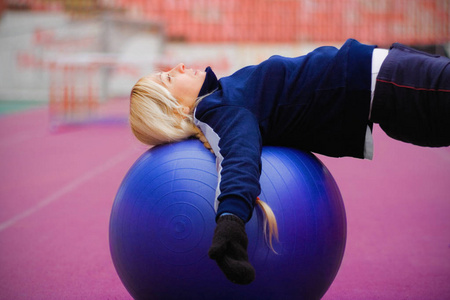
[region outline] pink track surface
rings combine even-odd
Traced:
[[[0,155],[1,159],[0,202],[0,299],[131,299],[115,272],[109,253],[108,236],[109,215],[116,191],[129,167],[146,148],[136,142],[125,125],[93,125],[52,133],[48,129],[47,110],[36,110],[0,117]],[[347,158],[339,159],[320,157],[330,170],[340,187],[346,207],[348,222],[348,236],[345,256],[337,278],[323,299],[450,299],[450,148],[431,149],[412,146],[389,139],[379,128],[374,127],[375,157],[373,162]]]

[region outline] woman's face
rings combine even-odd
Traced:
[[[171,70],[167,72],[158,73],[153,76],[156,82],[167,88],[172,95],[176,98],[183,107],[185,113],[189,113],[192,109],[205,79],[206,72],[198,70],[188,69],[181,63]]]

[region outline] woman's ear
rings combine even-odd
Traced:
[[[183,113],[187,115],[188,114],[190,113],[190,108],[186,106],[183,106],[182,109]]]
[[[183,119],[185,119],[190,112],[190,108],[186,106],[182,106],[181,108],[181,112],[179,110],[175,110],[174,113],[179,116]],[[180,113],[182,112],[182,114]]]

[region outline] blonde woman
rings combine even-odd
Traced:
[[[255,272],[248,259],[245,224],[251,217],[256,203],[261,206],[267,217],[269,241],[276,232],[276,222],[272,210],[257,198],[260,192],[261,152],[263,145],[274,145],[291,147],[335,157],[347,156],[372,159],[373,147],[371,130],[373,122],[378,123],[389,136],[417,145],[437,147],[450,145],[450,60],[420,52],[400,44],[394,44],[389,51],[349,39],[339,50],[333,47],[321,47],[304,56],[293,58],[274,56],[258,65],[246,67],[229,76],[218,80],[210,67],[204,71],[188,69],[182,63],[167,72],[161,72],[144,77],[132,89],[130,107],[130,121],[133,133],[143,143],[154,145],[173,142],[196,136],[216,155],[219,181],[216,203],[217,224],[209,254],[217,263],[229,280],[238,284],[249,284],[254,280]]]

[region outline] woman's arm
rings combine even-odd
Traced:
[[[218,180],[217,200],[216,205],[217,215],[227,212],[234,214],[246,222],[251,218],[256,199],[260,192],[259,180],[261,169],[261,153],[262,145],[261,136],[256,118],[251,112],[244,108],[237,106],[218,106],[210,109],[206,109],[199,104],[195,114],[196,120],[196,124],[204,133],[215,153],[217,158]]]
[[[219,105],[215,107],[208,107],[208,105],[198,105],[195,115],[197,126],[201,129],[216,155],[218,172],[218,183],[216,203],[217,223],[211,247],[208,253],[210,258],[214,259],[227,278],[234,283],[241,284],[249,284],[255,279],[255,271],[248,259],[247,249],[248,239],[245,230],[245,223],[251,218],[256,199],[260,192],[259,178],[261,171],[261,153],[262,143],[258,124],[253,114],[245,108],[234,106],[227,106]]]

